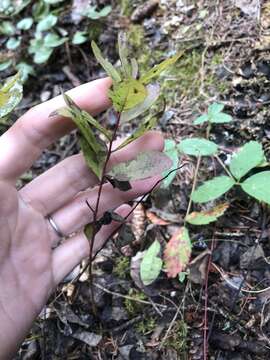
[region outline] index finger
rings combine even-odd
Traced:
[[[2,150],[0,161],[0,178],[13,182],[22,174],[29,169],[35,160],[40,156],[42,151],[52,143],[65,134],[74,129],[75,125],[70,119],[59,116],[50,117],[50,113],[66,105],[63,98],[64,97],[60,95],[31,109],[16,121],[16,123],[5,133],[0,138],[0,149]],[[66,93],[83,109],[94,115],[104,110],[109,107],[110,103],[107,94],[112,81],[108,78],[104,78],[90,82],[77,87]]]

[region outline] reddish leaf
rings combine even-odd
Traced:
[[[184,271],[189,261],[192,249],[192,245],[190,240],[188,231],[185,227],[181,227],[171,238],[167,244],[164,253],[165,269],[168,277],[173,278],[177,276],[180,272]]]

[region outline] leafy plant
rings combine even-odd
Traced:
[[[3,118],[7,116],[17,105],[21,100],[22,99],[23,89],[21,75],[22,74],[18,73],[15,76],[8,78],[4,84],[0,87],[0,118]]]
[[[213,103],[215,104],[210,105],[207,113],[200,116],[194,120],[194,124],[196,125],[200,125],[206,122],[209,123],[213,124],[214,123],[218,124],[223,123],[227,123],[232,121],[232,117],[229,115],[221,111],[225,108],[223,104]]]

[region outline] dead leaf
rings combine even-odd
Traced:
[[[184,271],[189,261],[191,255],[192,245],[190,240],[188,230],[184,227],[182,227],[176,231],[167,244],[164,252],[165,270],[167,272],[167,276],[173,278],[177,276],[180,272]]]
[[[146,215],[150,222],[155,225],[165,226],[170,224],[170,222],[164,220],[156,215],[152,212],[148,211],[146,211]]]
[[[190,281],[196,284],[203,284],[205,280],[206,271],[209,257],[211,253],[212,252],[208,249],[207,249],[201,253],[190,262],[188,266],[189,272],[189,273],[188,277]]]

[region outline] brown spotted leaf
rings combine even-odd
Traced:
[[[114,166],[107,175],[108,175],[120,181],[125,181],[140,180],[148,178],[157,175],[162,174],[162,172],[170,168],[172,164],[171,159],[167,155],[162,152],[156,151],[146,151],[138,154],[136,158],[132,160],[119,163]]]
[[[193,225],[205,225],[215,221],[221,216],[222,216],[229,206],[228,202],[223,204],[220,204],[210,210],[198,212],[193,212],[188,215],[185,220],[189,223]]]
[[[167,244],[164,253],[165,270],[169,278],[173,278],[183,271],[184,271],[189,261],[191,254],[192,246],[188,231],[185,227],[182,227],[176,231]]]

